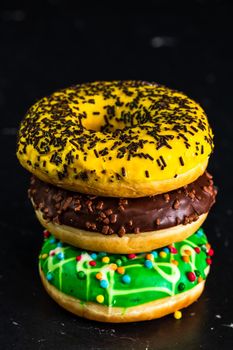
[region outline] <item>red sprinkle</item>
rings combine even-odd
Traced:
[[[82,257],[81,255],[77,256],[76,257],[76,261],[80,261]]]
[[[199,252],[201,251],[199,247],[195,247],[194,249],[197,254],[201,253]]]
[[[214,251],[211,247],[211,249],[209,249],[208,254],[209,256],[213,256],[214,255]]]
[[[187,279],[188,277],[189,281],[194,282],[196,279],[196,275],[192,272],[188,272],[187,275]]]
[[[50,236],[50,232],[46,230],[43,231],[44,238],[48,238]]]
[[[170,247],[170,252],[173,254],[177,254],[177,249],[174,247]]]
[[[127,255],[128,259],[134,259],[136,256],[136,254],[132,254],[134,253],[130,254]]]
[[[212,259],[211,258],[207,258],[206,261],[208,265],[211,265],[212,263]]]
[[[93,260],[89,262],[89,265],[92,266],[96,266],[96,261]]]

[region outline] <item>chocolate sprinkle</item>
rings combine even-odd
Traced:
[[[179,159],[181,166],[184,166],[184,162],[182,156],[180,156]]]
[[[112,82],[95,82],[77,85],[56,92],[40,100],[30,108],[21,124],[17,144],[19,159],[26,158],[24,164],[32,173],[36,169],[40,172],[46,172],[50,178],[50,165],[53,164],[53,181],[58,180],[62,183],[66,184],[66,179],[73,175],[76,180],[85,182],[89,181],[98,182],[99,180],[95,173],[89,168],[93,155],[97,159],[99,164],[115,158],[131,161],[137,158],[146,160],[150,171],[151,162],[156,161],[161,171],[169,166],[162,155],[156,159],[154,152],[149,153],[145,152],[145,147],[148,143],[152,144],[151,150],[160,150],[164,147],[172,152],[173,142],[175,138],[179,139],[187,149],[190,147],[196,134],[203,134],[199,154],[204,154],[209,146],[211,152],[213,148],[212,134],[204,112],[198,105],[183,94],[178,94],[174,91],[158,84],[141,81],[114,81]],[[89,116],[83,109],[83,104],[90,104],[96,109],[90,114],[94,116],[97,126],[99,119],[100,124],[96,131],[85,127],[86,120]],[[129,176],[126,168],[119,166],[114,179],[110,179],[110,174],[104,173],[110,182],[119,181],[125,181],[125,177]],[[28,154],[28,145],[36,151],[36,159],[33,163]],[[103,100],[103,111],[98,111],[98,105],[97,100],[100,96]],[[80,173],[79,160],[87,164]],[[138,126],[143,131],[141,135],[134,130],[134,126]],[[181,155],[177,161],[184,167],[184,160]],[[144,169],[146,178],[148,176],[147,170]],[[47,161],[42,160],[45,155]],[[115,106],[119,107],[118,113]],[[148,104],[143,103],[146,99]],[[101,138],[99,132],[103,133]],[[58,179],[54,178],[55,173]],[[72,104],[76,108],[71,108]],[[187,137],[190,133],[191,137]]]

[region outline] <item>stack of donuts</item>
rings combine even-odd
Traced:
[[[204,111],[196,102],[179,92],[154,83],[138,81],[115,81],[111,82],[95,82],[77,85],[58,91],[36,102],[29,110],[21,124],[18,136],[17,155],[20,162],[32,175],[29,195],[37,216],[44,228],[44,241],[39,257],[39,271],[43,285],[51,297],[64,308],[80,316],[104,322],[127,322],[153,319],[172,313],[179,319],[181,309],[193,303],[202,293],[212,260],[213,251],[201,226],[215,200],[216,192],[211,175],[206,170],[209,158],[213,150],[213,135]]]

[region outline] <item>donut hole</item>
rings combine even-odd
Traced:
[[[102,120],[103,121],[98,124],[96,123],[93,125],[89,125],[88,124],[89,123],[83,123],[84,128],[90,131],[101,132],[112,134],[117,131],[120,130],[124,130],[128,127],[131,126],[119,121],[118,123],[114,122],[114,124],[110,124]]]
[[[123,130],[127,128],[131,128],[136,126],[140,126],[144,124],[148,124],[151,120],[151,115],[145,115],[145,110],[139,110],[132,112],[125,107],[120,109],[113,105],[109,106],[107,110],[102,108],[97,111],[92,109],[94,107],[89,108],[85,115],[82,116],[81,121],[82,125],[86,130],[98,132],[113,133],[118,130]],[[87,109],[87,103],[86,106]]]
[[[83,118],[82,120],[82,124],[85,129],[90,131],[101,132],[112,133],[118,129],[123,129],[127,126],[125,124],[121,122],[117,123],[115,120],[114,123],[109,122],[105,114],[101,115],[97,115],[99,116],[94,115],[93,117],[91,116],[87,116],[87,118]]]

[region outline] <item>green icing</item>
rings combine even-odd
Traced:
[[[45,276],[50,283],[59,290],[84,302],[89,301],[97,302],[96,297],[101,294],[104,298],[103,305],[122,307],[129,307],[138,305],[169,296],[175,295],[188,290],[198,284],[198,277],[205,279],[209,270],[209,266],[206,260],[209,248],[206,249],[207,239],[201,228],[197,232],[187,239],[181,242],[175,243],[172,246],[177,249],[177,254],[172,253],[168,247],[162,248],[152,252],[154,259],[150,260],[149,267],[145,267],[146,257],[146,253],[137,254],[135,258],[129,260],[128,255],[110,254],[105,254],[110,260],[109,264],[102,262],[104,253],[96,253],[84,251],[69,245],[63,244],[55,239],[52,235],[45,239],[40,255],[39,262],[41,268]],[[112,262],[125,269],[124,275],[119,273],[110,268]],[[196,278],[193,282],[189,280],[187,274],[190,272],[195,273]],[[187,251],[191,253],[189,263],[183,260],[182,256],[187,255]],[[96,278],[96,274],[102,272],[102,282]],[[97,266],[90,266],[89,261],[94,261]],[[165,257],[159,256],[162,251],[167,253]],[[194,249],[200,247],[200,251],[198,254]],[[178,261],[178,266],[171,262],[174,260]],[[108,284],[106,288],[100,286],[105,283]],[[125,274],[129,276],[130,281],[127,281]],[[81,255],[81,261],[75,260]],[[126,278],[126,284],[122,279]]]

